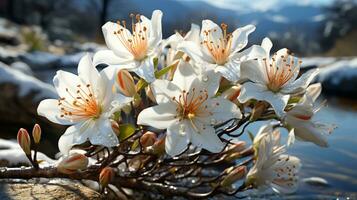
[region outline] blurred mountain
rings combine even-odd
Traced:
[[[229,25],[229,31],[233,31],[237,27],[252,23],[258,27],[250,39],[250,43],[259,43],[266,35],[273,40],[276,48],[284,46],[295,50],[307,56],[313,52],[319,53],[328,48],[321,45],[321,37],[325,37],[325,31],[328,25],[327,21],[329,13],[327,7],[331,6],[333,0],[329,0],[329,4],[315,3],[319,1],[305,1],[298,2],[290,0],[284,1],[271,1],[255,0],[252,4],[244,1],[226,0],[218,1],[196,0],[77,0],[1,0],[0,5],[0,16],[4,16],[20,24],[35,24],[41,26],[49,35],[49,40],[59,40],[86,41],[101,38],[100,26],[109,20],[113,21],[122,20],[131,21],[129,13],[140,14],[150,17],[153,10],[158,9],[162,10],[164,14],[163,21],[163,37],[168,37],[177,30],[188,31],[191,23],[201,24],[202,19],[210,19],[218,23],[224,22]],[[345,24],[343,27],[339,27],[335,30],[345,30]],[[348,0],[335,1],[339,3]],[[342,8],[340,12],[345,12]],[[343,9],[345,4],[341,5]]]

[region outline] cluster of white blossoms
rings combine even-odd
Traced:
[[[299,76],[301,61],[286,49],[282,49],[271,55],[272,42],[266,37],[260,45],[254,45],[247,48],[248,36],[255,30],[255,26],[249,25],[237,29],[231,33],[227,32],[228,28],[226,24],[218,25],[210,20],[203,20],[201,29],[198,25],[193,24],[190,31],[184,35],[177,32],[166,40],[162,38],[161,11],[155,9],[150,20],[142,15],[131,15],[133,24],[129,25],[124,21],[115,23],[107,22],[102,28],[108,50],[101,50],[93,55],[87,54],[81,59],[78,66],[78,75],[63,71],[58,71],[53,81],[60,98],[43,100],[38,107],[38,114],[55,123],[69,126],[59,141],[59,149],[64,154],[68,154],[72,147],[88,141],[92,144],[113,147],[121,143],[111,125],[116,113],[126,110],[135,109],[139,112],[134,117],[137,122],[132,124],[138,128],[147,127],[155,132],[165,134],[165,150],[168,156],[178,156],[187,150],[189,146],[214,153],[218,153],[224,150],[229,139],[218,135],[215,127],[232,119],[239,120],[252,114],[258,102],[265,102],[264,112],[269,114],[260,120],[267,120],[267,125],[263,126],[255,137],[253,143],[255,152],[254,165],[248,172],[246,182],[258,188],[272,187],[276,192],[287,193],[296,191],[298,180],[298,174],[301,164],[298,158],[284,154],[286,147],[293,144],[296,139],[311,142],[324,147],[328,146],[326,137],[334,127],[311,120],[316,110],[313,105],[321,91],[321,84],[309,84],[317,74],[318,68],[308,71]],[[287,128],[289,133],[287,145],[280,145],[280,133],[278,128]],[[99,72],[95,67],[99,64],[107,64],[106,68]],[[143,95],[149,98],[142,102]]]

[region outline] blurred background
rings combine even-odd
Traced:
[[[301,158],[304,166],[302,170],[304,181],[298,193],[302,195],[317,195],[322,198],[343,197],[356,198],[357,182],[357,132],[357,27],[357,1],[353,0],[286,0],[282,1],[274,0],[163,0],[0,0],[0,139],[14,139],[20,126],[31,130],[34,123],[40,123],[44,130],[42,151],[52,157],[57,151],[57,140],[66,128],[51,123],[35,114],[39,101],[45,98],[57,98],[56,94],[51,84],[55,72],[60,69],[75,72],[79,60],[84,52],[94,52],[105,47],[100,27],[107,21],[130,20],[129,13],[139,13],[150,17],[153,10],[160,8],[163,12],[163,37],[167,38],[176,31],[188,32],[191,23],[201,24],[201,20],[208,18],[218,23],[225,22],[231,32],[237,27],[252,23],[257,26],[256,31],[250,35],[249,44],[259,44],[264,37],[269,36],[273,41],[275,50],[286,46],[303,59],[304,70],[314,67],[322,68],[316,80],[323,83],[323,99],[328,99],[328,107],[319,112],[315,120],[333,123],[339,126],[329,138],[330,148],[322,149],[311,144],[298,143],[288,151]],[[311,177],[321,177],[325,181],[311,180]],[[9,165],[3,162],[0,154],[0,165]],[[258,124],[250,129],[256,132]]]

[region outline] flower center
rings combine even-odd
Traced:
[[[232,41],[231,38],[232,38],[231,34],[227,34],[227,28],[228,26],[222,22],[221,27],[223,31],[223,37],[219,38],[218,40],[212,37],[213,32],[217,32],[217,29],[205,30],[204,31],[204,38],[202,42],[201,41],[201,45],[204,45],[211,55],[216,64],[220,65],[224,65],[228,60],[230,53]]]
[[[140,61],[144,59],[146,57],[148,49],[148,34],[147,27],[141,23],[140,16],[141,15],[137,15],[131,14],[130,16],[132,19],[132,33],[126,29],[126,23],[123,19],[122,23],[123,25],[122,27],[120,21],[117,22],[120,28],[116,31],[114,31],[114,33],[123,45],[133,56],[135,60]],[[136,18],[136,22],[135,24],[135,20]]]
[[[268,81],[267,86],[271,91],[276,92],[280,91],[280,90],[294,75],[299,69],[301,64],[301,63],[300,59],[298,65],[293,65],[295,64],[294,57],[288,53],[285,53],[287,54],[281,56],[281,59],[277,60],[276,58],[276,54],[274,54],[272,58],[270,63],[268,63],[267,58],[264,58],[263,60]]]
[[[61,113],[60,117],[62,118],[66,118],[74,120],[79,120],[91,118],[96,118],[100,117],[101,109],[96,100],[93,94],[93,92],[92,88],[90,84],[88,84],[84,86],[80,85],[77,85],[77,89],[75,92],[71,91],[67,88],[66,87],[66,91],[69,95],[68,94],[67,98],[63,97],[59,99],[58,100],[58,106],[60,109]]]
[[[174,118],[179,118],[180,121],[185,119],[189,120],[194,129],[197,131],[199,130],[195,124],[193,120],[194,118],[198,116],[209,115],[213,115],[214,114],[207,110],[208,106],[207,105],[203,106],[204,102],[208,99],[208,94],[206,90],[200,90],[198,93],[194,87],[192,90],[188,92],[185,90],[182,91],[182,94],[179,95],[178,100],[175,96],[171,99],[177,103],[177,114]]]

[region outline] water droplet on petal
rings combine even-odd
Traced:
[[[185,129],[185,125],[183,124],[181,124],[179,129],[179,133],[182,137],[183,136],[186,134]]]
[[[208,76],[207,75],[203,75],[202,79],[205,83],[206,82],[208,81]]]

